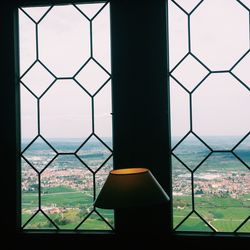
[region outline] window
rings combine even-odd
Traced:
[[[93,208],[93,203],[109,172],[113,167],[112,152],[111,85],[109,3],[100,3],[74,4],[37,7],[19,7],[19,13],[20,88],[21,148],[22,207],[22,229],[74,230],[113,230],[113,212]]]
[[[147,210],[140,209],[132,219],[136,220],[140,214],[139,228],[148,232],[159,233],[160,238],[164,232],[164,241],[167,230],[166,240],[170,238],[177,243],[178,237],[193,235],[195,245],[197,236],[189,232],[198,231],[196,225],[190,227],[189,219],[196,215],[194,222],[199,221],[206,230],[213,229],[206,215],[206,207],[201,209],[197,205],[197,198],[203,198],[201,193],[194,193],[197,182],[197,173],[205,168],[202,164],[218,155],[233,155],[233,161],[240,162],[240,169],[244,169],[249,172],[249,159],[244,157],[249,155],[249,148],[243,155],[239,149],[244,146],[248,137],[247,131],[241,134],[241,138],[229,149],[216,149],[207,142],[206,133],[197,132],[197,126],[201,126],[206,102],[202,113],[198,113],[200,120],[194,120],[197,115],[193,109],[202,98],[196,96],[206,80],[213,76],[218,77],[229,76],[237,90],[241,92],[249,91],[246,81],[235,72],[228,73],[230,68],[221,73],[214,71],[224,71],[224,69],[212,68],[204,58],[200,58],[200,54],[193,51],[193,43],[188,43],[188,36],[193,41],[192,34],[192,15],[198,13],[199,8],[209,1],[188,1],[187,6],[183,5],[187,1],[160,1],[144,0],[142,9],[142,1],[129,0],[123,1],[110,0],[110,15],[112,50],[112,86],[107,83],[112,89],[112,145],[105,141],[102,134],[97,133],[96,127],[94,127],[96,136],[91,135],[103,144],[110,153],[108,157],[113,157],[113,168],[140,167],[148,167],[168,194],[172,195],[172,181],[174,189],[172,202],[175,207],[176,201],[181,196],[176,196],[176,186],[175,175],[178,167],[189,176],[189,181],[187,203],[192,205],[188,208],[181,206],[172,212],[172,203],[167,204],[166,207]],[[1,75],[3,79],[0,92],[3,111],[2,132],[3,130],[2,142],[4,146],[3,157],[8,159],[8,164],[3,169],[6,174],[1,183],[5,191],[2,198],[5,202],[4,211],[6,215],[2,217],[4,227],[14,234],[16,228],[32,228],[36,215],[43,216],[48,224],[42,229],[50,229],[51,223],[54,228],[70,230],[76,229],[88,222],[92,214],[98,214],[90,210],[89,217],[82,218],[71,227],[67,223],[65,227],[56,221],[52,215],[43,214],[43,197],[49,197],[48,193],[43,193],[43,188],[49,192],[43,184],[41,191],[35,193],[37,198],[34,207],[38,208],[38,212],[32,213],[21,222],[20,214],[15,211],[21,211],[20,205],[22,201],[19,196],[21,184],[20,159],[19,152],[22,152],[23,167],[31,168],[33,172],[41,183],[46,172],[57,159],[74,158],[84,169],[89,167],[87,162],[79,156],[77,149],[82,145],[74,150],[66,148],[62,151],[52,139],[49,133],[49,127],[45,130],[48,123],[44,124],[44,119],[48,119],[48,105],[45,110],[44,104],[49,102],[47,95],[53,100],[57,92],[51,93],[57,83],[68,83],[74,85],[80,90],[78,94],[89,100],[89,102],[94,104],[94,113],[91,105],[91,126],[96,109],[96,99],[99,93],[93,98],[93,92],[88,93],[80,79],[72,76],[70,71],[61,75],[60,68],[53,67],[53,61],[44,62],[40,57],[44,51],[40,51],[37,58],[36,51],[36,40],[39,49],[44,44],[38,41],[42,38],[38,34],[38,38],[33,39],[35,55],[30,55],[32,59],[24,67],[22,75],[15,71],[15,65],[18,60],[14,57],[19,54],[14,50],[14,44],[18,44],[12,35],[18,33],[18,28],[14,29],[15,25],[14,13],[18,16],[18,7],[24,9],[19,11],[22,16],[29,24],[33,33],[40,29],[39,25],[44,23],[36,20],[31,21],[32,13],[27,13],[38,6],[38,1],[32,0],[20,0],[18,6],[14,3],[8,3],[4,11],[0,17],[4,35],[1,40],[4,46],[0,46],[1,62]],[[26,131],[33,133],[33,137],[26,136],[27,142],[21,137],[25,132],[20,135],[20,126],[17,121],[22,120],[22,128],[24,117],[19,117],[20,102],[18,95],[20,87],[23,95],[28,97],[34,105],[28,105],[34,110],[31,116],[35,122],[30,124],[33,128]],[[54,234],[50,232],[44,237],[45,233],[21,234],[20,238],[28,242],[38,235],[45,246],[48,241],[57,237],[59,247],[66,241],[58,241],[65,238],[70,239],[75,245],[75,239],[96,239],[98,234],[93,231],[89,234],[70,234],[66,232]],[[33,146],[34,152],[40,144],[46,146],[52,157],[45,167],[32,168],[35,163],[30,161],[29,150]],[[181,147],[186,147],[184,143],[190,143],[190,139],[198,144],[198,150],[193,169],[189,169],[188,160],[183,159]],[[35,69],[44,73],[44,79],[48,79],[47,85],[43,86],[44,89],[33,90],[34,86],[30,86],[28,75],[32,79],[32,72]],[[122,217],[117,210],[114,214],[115,228],[133,224],[129,213],[123,212]],[[181,102],[187,104],[180,107],[184,109],[182,113],[184,117],[179,117],[186,120],[183,124],[186,130],[176,133],[174,113],[178,118],[178,106]],[[179,26],[184,22],[181,34],[185,37],[179,41],[175,39],[176,34],[171,30],[171,26],[177,15],[181,15],[177,22]],[[247,216],[239,222],[233,231],[237,230],[240,234],[249,223]],[[61,5],[67,2],[66,0],[57,0],[58,8],[62,6],[70,6],[79,15],[83,14],[75,6],[67,5]],[[197,67],[198,77],[191,75],[185,67]],[[47,8],[43,14],[47,11],[49,17],[52,1],[46,0],[42,2]],[[247,55],[248,49],[236,59],[237,65],[245,61],[243,55]],[[91,61],[96,60],[107,74],[111,73],[94,55]],[[238,7],[247,12],[246,2],[237,1]],[[166,2],[170,5],[168,13],[170,17],[170,26],[166,28],[167,13]],[[171,131],[174,136],[182,136],[176,140],[176,144],[172,139],[173,147],[171,151]],[[170,44],[173,37],[178,47],[173,52]],[[214,236],[225,234],[210,234],[202,234],[210,239],[218,239]],[[171,171],[171,156],[178,165],[173,164],[173,177]],[[204,157],[204,152],[199,152],[202,144],[208,152]],[[169,35],[170,45],[170,56],[168,56],[168,49],[167,42]],[[170,59],[171,77],[168,73],[168,59]],[[101,218],[100,223],[110,228],[108,224]],[[204,91],[204,95],[213,93],[213,88],[208,91]],[[90,21],[83,15],[84,22],[90,25]],[[82,6],[91,0],[83,0]],[[21,140],[27,143],[22,145],[18,146]],[[106,220],[105,213],[99,213]],[[191,76],[194,81],[189,85]],[[225,243],[229,237],[223,237]],[[92,125],[89,136],[93,133]],[[76,107],[73,112],[78,115]],[[80,62],[79,68],[85,64]],[[73,62],[69,68],[74,68]],[[176,105],[172,104],[178,98]],[[173,56],[176,51],[180,54]],[[188,16],[183,9],[187,9]],[[172,83],[167,84],[170,78]],[[193,94],[192,87],[196,89]],[[114,235],[109,233],[101,235]],[[188,77],[182,77],[184,73]],[[54,106],[50,110],[54,112]],[[174,228],[171,222],[173,218]],[[44,54],[45,57],[52,56]],[[186,233],[181,235],[180,231]],[[181,42],[180,47],[177,42]],[[229,106],[234,109],[234,105]],[[39,202],[39,192],[41,197]],[[59,134],[60,130],[55,132]],[[42,119],[38,120],[41,115]],[[55,191],[57,187],[53,187]]]
[[[172,131],[172,167],[173,189],[173,226],[175,231],[229,232],[250,233],[249,207],[250,187],[250,169],[249,160],[250,136],[249,132],[250,122],[248,107],[250,106],[250,89],[248,72],[249,54],[249,5],[248,1],[223,0],[187,1],[168,1],[169,11],[170,57],[170,83]]]

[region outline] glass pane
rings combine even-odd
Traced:
[[[97,13],[104,5],[104,3],[98,3],[100,4],[95,3],[97,4],[77,4],[76,6],[90,19],[92,19]]]
[[[46,11],[50,10],[49,9],[49,7],[35,7],[29,8],[25,7],[27,8],[22,8],[35,22],[39,22],[40,19],[45,15]]]
[[[35,39],[36,37],[35,26],[31,19],[25,14],[20,10],[19,13],[19,48],[20,58],[19,62],[20,70],[20,75],[22,75],[32,64],[35,61],[36,57],[36,43]]]
[[[250,88],[250,84],[249,73],[248,69],[250,62],[250,53],[248,53],[235,67],[233,70],[233,73],[245,84]]]
[[[88,212],[88,208],[92,206],[93,198],[93,177],[91,173],[75,156],[69,155],[60,155],[54,160],[47,169],[41,173],[41,187],[42,193],[41,197],[42,209],[55,223],[60,229],[74,229],[81,221]]]
[[[38,97],[40,97],[49,86],[51,85],[55,78],[38,62],[37,61],[21,79],[22,83],[34,94]]]
[[[42,212],[38,212],[24,228],[25,229],[51,229],[55,230],[56,228],[53,224]]]
[[[240,0],[240,2],[244,4],[246,7],[250,8],[250,0]]]
[[[114,211],[112,210],[104,209],[100,209],[98,208],[97,210],[108,223],[114,228]],[[111,228],[107,228],[108,230]]]
[[[101,189],[103,186],[107,177],[109,172],[113,169],[113,159],[112,157],[101,167],[103,168],[99,169],[95,176],[97,178],[95,179],[96,185],[96,196],[98,195],[101,190]]]
[[[194,174],[195,207],[199,214],[217,230],[215,231],[226,232],[233,232],[249,215],[249,200],[248,200],[250,188],[250,171],[238,160],[230,153],[213,153],[201,166]]]
[[[110,38],[110,28],[109,21],[110,23],[109,17],[110,13],[109,12],[109,5],[106,6],[101,12],[101,13],[97,15],[93,21],[93,55],[96,60],[103,65],[104,68],[109,71],[111,70],[111,61],[110,50],[111,52],[110,45],[111,45]],[[99,31],[101,28],[102,32]]]
[[[210,151],[198,138],[191,134],[189,134],[173,151],[174,155],[178,157],[183,163],[185,163],[188,168],[192,170],[199,166],[199,165],[205,158],[210,152]]]
[[[76,79],[91,95],[94,95],[103,84],[109,79],[109,75],[92,59],[81,69],[81,71],[77,74]]]
[[[96,197],[98,196],[110,171],[113,169],[113,158],[111,157],[102,167],[96,174],[95,176],[96,190]],[[97,209],[97,210],[105,219],[114,229],[114,210],[102,209]]]
[[[245,165],[246,163],[249,168],[250,168],[250,152],[249,154],[250,146],[250,135],[248,136],[238,145],[234,151],[239,158],[243,161],[244,161]]]
[[[20,87],[21,111],[20,109],[21,114],[21,132],[23,140],[21,145],[22,149],[22,151],[26,145],[32,140],[36,136],[38,132],[37,119],[37,101],[35,97],[22,85]]]
[[[175,2],[179,5],[188,13],[189,13],[202,1],[200,0],[191,0],[185,1],[187,0],[175,0]]]
[[[90,56],[90,41],[89,37],[90,31],[90,26],[88,20],[74,7],[70,5],[65,6],[54,6],[39,24],[39,59],[58,77],[72,77],[86,61]]]
[[[172,142],[171,140],[172,146],[173,148],[179,140],[186,135],[190,128],[190,123],[189,116],[190,118],[189,103],[189,96],[187,92],[174,80],[171,77],[170,82],[170,97],[171,103],[170,101],[171,115],[171,121],[174,126],[171,126]]]
[[[193,121],[194,131],[199,135],[214,149],[231,149],[238,141],[237,135],[242,137],[249,132],[250,122],[250,116],[244,112],[245,107],[250,106],[250,92],[228,73],[222,74],[213,74],[209,76],[197,90],[193,93]],[[227,142],[219,139],[216,143],[213,136],[230,136],[231,138]],[[204,138],[207,136],[212,136],[209,138]]]
[[[188,219],[183,222],[178,229],[178,231],[196,231],[207,232],[211,232],[213,231],[203,220],[199,218],[196,214],[192,213],[188,218]]]
[[[35,169],[40,172],[41,170],[45,168],[50,161],[54,158],[56,154],[54,150],[42,139],[39,136],[22,154],[25,159],[28,160],[31,165]]]
[[[23,159],[21,160],[22,172],[22,221],[22,225],[24,225],[31,217],[33,215],[37,212],[38,208],[38,175],[32,167]]]
[[[54,84],[41,100],[40,109],[41,119],[40,117],[41,129],[41,134],[60,152],[74,152],[88,136],[92,130],[92,124],[91,117],[92,115],[91,100],[84,90],[72,80],[57,80]],[[75,147],[70,148],[73,151],[68,151],[64,146],[54,142],[59,139],[63,139],[65,143],[74,141]]]
[[[170,55],[169,60],[170,66],[170,70],[172,70],[181,59],[187,54],[188,50],[188,36],[187,23],[188,19],[187,17],[182,10],[175,5],[172,1],[168,1],[169,5],[169,12],[168,10],[169,18],[169,53]],[[178,22],[175,21],[178,20]]]
[[[248,219],[248,220],[237,232],[245,233],[249,233],[250,231],[250,219]]]
[[[189,55],[189,56],[186,57],[172,73],[171,75],[175,77],[188,91],[192,91],[205,77],[208,73],[208,70],[193,57]],[[193,74],[193,71],[195,71],[195,74]]]
[[[191,179],[191,175],[190,171],[183,166],[175,157],[172,157],[172,175],[173,197],[173,211],[174,215],[173,219],[173,223],[174,229],[192,210],[192,198]]]
[[[111,229],[108,225],[99,215],[94,212],[84,221],[84,222],[79,228],[79,229],[92,230],[109,230]]]
[[[112,148],[112,140],[110,140],[112,133],[112,115],[111,90],[111,82],[108,82],[95,97],[95,118],[94,116],[95,122],[95,132],[108,146]],[[107,100],[104,104],[103,100]]]
[[[236,0],[210,0],[208,1],[204,1],[195,11],[191,16],[191,40],[192,52],[212,70],[229,70],[236,62],[249,48],[249,37],[248,33],[249,15],[247,9],[243,8]]]
[[[96,138],[96,137],[93,136],[89,138],[89,139],[80,149],[77,153],[77,154],[81,159],[91,170],[95,171],[99,168],[101,167],[101,166],[105,161],[112,153],[101,141]]]

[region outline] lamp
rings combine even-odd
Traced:
[[[124,169],[111,170],[97,198],[94,203],[94,206],[100,208],[111,209],[130,208],[144,206],[159,205],[169,201],[170,200],[168,196],[152,174],[149,169],[145,168],[128,168]]]

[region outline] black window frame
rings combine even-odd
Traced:
[[[167,0],[140,0],[136,1],[130,0],[110,0],[111,18],[112,85],[113,119],[113,144],[114,168],[125,168],[130,166],[143,167],[148,167],[171,197],[171,158],[170,135],[169,93],[168,78],[168,55],[167,46],[168,42],[167,23]],[[12,235],[21,242],[28,242],[33,239],[45,244],[54,237],[62,245],[66,242],[74,242],[74,240],[86,240],[94,244],[93,239],[111,240],[118,236],[114,233],[95,232],[77,233],[58,233],[42,232],[29,234],[20,230],[20,215],[16,212],[20,207],[20,166],[20,159],[19,154],[20,150],[19,113],[19,95],[17,63],[18,58],[17,43],[17,6],[35,6],[51,4],[81,3],[88,2],[103,2],[87,0],[78,1],[56,0],[12,0],[5,3],[0,17],[1,37],[0,53],[1,57],[1,105],[3,112],[1,127],[2,139],[2,158],[6,163],[2,164],[3,169],[1,185],[3,192],[2,198],[6,206],[1,206],[4,232],[8,235]],[[127,222],[132,218],[140,223],[137,233],[141,230],[142,235],[149,233],[160,239],[166,240],[173,239],[178,246],[179,239],[194,243],[198,239],[212,239],[215,243],[219,238],[228,239],[228,244],[239,239],[249,240],[249,235],[241,235],[217,233],[172,233],[172,206],[171,202],[162,208],[139,210],[140,215],[126,211],[115,211],[115,229],[124,228],[128,230],[131,225]],[[127,234],[126,239],[133,234]]]

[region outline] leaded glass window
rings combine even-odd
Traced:
[[[109,2],[104,2],[97,3],[57,5],[38,7],[20,7],[18,11],[19,19],[19,53],[21,124],[21,153],[22,199],[22,229],[77,230],[112,230],[114,225],[113,212],[94,208],[93,203],[109,172],[113,168],[112,151],[112,130],[110,39]]]
[[[168,0],[169,30],[170,96],[171,108],[172,156],[173,208],[173,226],[175,231],[227,232],[244,233],[250,233],[250,116],[249,55],[249,26],[250,6],[249,1],[227,0],[194,0],[190,1],[180,0]]]

